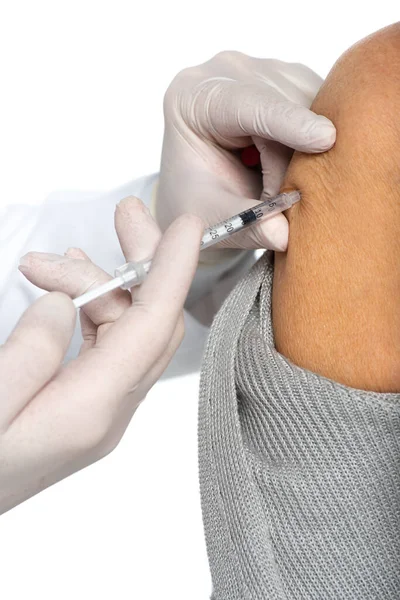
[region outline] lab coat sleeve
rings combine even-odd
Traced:
[[[5,341],[21,315],[43,292],[27,281],[17,269],[19,258],[29,250],[62,254],[70,247],[78,247],[84,250],[96,264],[112,274],[115,267],[125,263],[114,228],[114,217],[115,205],[123,198],[129,195],[139,196],[151,209],[154,185],[159,177],[155,174],[131,182],[106,194],[73,192],[53,193],[42,206],[10,206],[2,209],[0,231],[0,246],[2,269],[0,285],[0,344]],[[165,376],[169,377],[195,371],[199,368],[204,344],[212,317],[222,300],[221,295],[225,295],[233,284],[232,273],[241,272],[244,264],[243,254],[228,255],[226,260],[211,261],[200,265],[191,290],[185,315],[186,333],[185,338]],[[69,360],[77,355],[81,342],[80,330],[77,326],[67,357]]]

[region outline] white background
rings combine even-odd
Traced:
[[[278,2],[174,1],[0,0],[1,109],[0,114],[0,205],[7,203],[40,203],[48,193],[57,189],[108,189],[158,169],[162,138],[162,97],[171,79],[182,68],[203,62],[219,51],[231,48],[256,56],[303,62],[325,77],[336,58],[351,44],[377,29],[399,19],[396,2],[311,2],[294,0]],[[49,599],[82,599],[199,600],[208,598],[210,585],[203,537],[197,481],[196,435],[196,407],[197,376],[160,383],[140,408],[118,449],[104,460],[48,490],[4,515],[0,522],[0,595],[2,600]]]

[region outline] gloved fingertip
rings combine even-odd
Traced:
[[[314,126],[312,136],[310,136],[308,151],[313,152],[319,152],[329,150],[334,144],[336,140],[336,129],[330,120],[324,117],[320,116],[316,125]]]
[[[271,199],[276,197],[280,192],[281,185],[282,183],[283,177],[278,180],[280,181],[272,182],[267,182],[264,186],[264,188],[262,194],[260,198],[260,202],[265,202],[271,200]]]
[[[74,323],[76,318],[76,310],[71,299],[66,293],[56,291],[45,294],[38,299],[35,304],[38,315],[43,315],[43,319],[48,323],[52,322],[54,324],[60,323],[59,327],[63,329]],[[65,324],[62,323],[64,319]]]
[[[66,257],[73,258],[81,260],[84,260],[88,258],[86,254],[79,248],[69,247],[64,254]]]
[[[289,229],[287,220],[282,216],[283,218],[276,219],[263,223],[261,229],[260,233],[264,239],[264,248],[279,252],[283,252],[287,250]]]
[[[270,241],[267,247],[267,249],[269,249],[278,252],[285,252],[287,249],[288,244],[288,240],[286,237],[285,241],[282,237],[282,239],[274,241]]]
[[[131,195],[124,198],[117,203],[115,209],[116,213],[121,212],[135,210],[135,211],[140,210],[146,213],[150,212],[148,208],[141,199],[135,196]]]

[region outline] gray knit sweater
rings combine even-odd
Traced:
[[[202,374],[199,416],[199,461],[203,516],[215,600],[320,600],[331,599],[394,600],[400,597],[400,394],[382,394],[350,388],[295,366],[275,350],[271,318],[271,297],[273,273],[271,253],[266,253],[229,296],[214,322],[206,350]]]

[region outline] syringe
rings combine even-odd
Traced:
[[[201,242],[201,250],[208,248],[237,233],[247,227],[251,226],[261,219],[269,217],[288,209],[294,204],[300,200],[300,193],[296,191],[280,194],[247,210],[242,212],[211,227],[205,229]],[[118,288],[126,290],[141,284],[147,275],[151,267],[151,259],[139,262],[128,262],[115,270],[115,277],[106,283],[99,286],[79,296],[73,300],[75,307],[79,308],[96,299]]]

